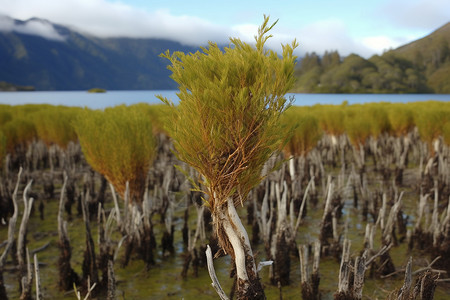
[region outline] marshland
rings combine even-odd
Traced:
[[[450,295],[450,103],[434,101],[407,103],[382,103],[300,106],[291,106],[286,94],[293,83],[295,41],[285,47],[281,58],[263,48],[270,27],[266,20],[260,29],[255,49],[233,39],[235,47],[223,51],[213,44],[199,54],[164,53],[171,63],[172,78],[180,85],[180,102],[177,106],[161,96],[166,105],[125,105],[98,110],[46,105],[0,105],[0,154],[2,166],[0,197],[0,299],[297,299],[351,299],[448,299]]]

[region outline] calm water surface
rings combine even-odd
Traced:
[[[23,92],[0,92],[0,103],[16,105],[23,104],[36,104],[45,103],[55,105],[78,106],[91,108],[95,109],[109,107],[124,104],[128,105],[143,102],[154,104],[161,104],[161,101],[155,95],[161,95],[177,103],[178,99],[176,90],[147,90],[145,91],[109,91],[105,93],[89,93],[85,91],[45,91]],[[374,102],[397,102],[401,103],[432,100],[445,101],[450,101],[450,94],[287,94],[295,97],[294,105],[303,106],[308,106],[316,104],[340,104],[344,101],[348,101],[349,104]]]

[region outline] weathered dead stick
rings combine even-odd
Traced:
[[[36,253],[35,255],[34,253],[34,266],[35,274],[36,292],[36,300],[44,300],[41,290],[40,273],[39,270],[39,264]]]
[[[215,273],[215,271],[213,263],[213,259],[211,249],[209,245],[207,245],[206,253],[208,270],[210,276],[213,282],[211,284],[214,288],[219,296],[221,300],[229,300],[229,299],[223,290],[219,282]]]
[[[432,265],[442,257],[440,256],[438,256],[426,267],[421,268],[413,272],[412,271],[412,275],[415,275],[420,273],[424,271],[430,271],[436,273],[447,273],[447,271],[443,270],[432,269]],[[400,269],[392,273],[382,276],[379,277],[381,278],[387,278],[403,272],[407,271],[408,265],[407,265],[406,269]]]
[[[51,242],[47,242],[47,243],[40,247],[31,251],[30,254],[34,256],[35,254],[40,252],[44,250],[49,247],[50,243]]]
[[[27,199],[27,194],[32,184],[32,180],[30,180],[24,190],[23,194],[24,206],[24,210],[19,230],[18,238],[17,243],[17,256],[19,265],[21,270],[25,264],[26,256],[26,243],[27,227],[29,218],[31,211],[32,205],[34,200],[33,198]]]
[[[25,257],[26,255],[26,272],[25,274],[21,274],[21,286],[22,290],[20,298],[22,300],[30,300],[32,299],[31,290],[33,278],[33,274],[32,267],[30,263],[29,254],[28,248],[27,247]]]

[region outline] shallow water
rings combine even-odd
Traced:
[[[206,269],[199,268],[199,278],[193,278],[191,268],[187,279],[182,279],[180,275],[184,260],[184,248],[182,243],[183,209],[181,204],[177,209],[174,221],[175,227],[175,246],[176,252],[174,256],[164,257],[159,247],[155,256],[156,264],[147,271],[144,263],[136,258],[131,260],[128,266],[122,268],[123,247],[115,264],[118,299],[218,299],[215,291],[211,286],[211,280]],[[57,211],[59,199],[45,200],[45,220],[41,221],[36,209],[30,220],[28,235],[28,246],[31,251],[49,242],[51,246],[37,254],[40,264],[41,282],[45,299],[77,299],[72,291],[65,293],[58,290],[58,255]],[[343,228],[346,218],[349,218],[348,236],[352,243],[351,251],[353,258],[363,250],[364,231],[366,224],[362,219],[359,209],[355,209],[349,193],[343,193],[347,196],[339,226]],[[85,232],[82,218],[74,215],[67,225],[72,248],[71,266],[80,276],[85,243]],[[301,226],[296,239],[299,244],[312,242],[318,237],[323,210],[323,199],[319,197],[320,201],[316,207],[308,206],[308,213]],[[334,257],[321,258],[320,267],[321,280],[319,288],[322,294],[322,299],[333,299],[333,293],[337,290],[339,263]],[[392,290],[401,286],[403,281],[403,273],[385,280],[366,278],[364,289],[365,299],[384,299]],[[405,266],[410,255],[421,265],[413,265],[413,271],[425,265],[427,256],[418,252],[408,253],[405,243],[392,249],[390,253],[397,270]],[[283,299],[299,299],[301,291],[300,286],[300,273],[298,256],[291,255],[291,285],[282,288]],[[226,292],[230,291],[233,282],[229,277],[231,259],[227,256],[215,260],[214,263],[219,280]],[[413,217],[418,196],[411,187],[401,187],[399,191],[404,191],[404,213]],[[13,272],[5,271],[4,278],[10,300],[19,298],[17,275]],[[278,288],[270,284],[268,266],[261,271],[260,275],[265,288],[267,299],[279,299],[280,292]],[[450,299],[450,285],[439,283],[435,296],[436,300]],[[159,215],[155,215],[153,221],[157,226],[155,230],[157,243],[160,244],[163,225],[159,223]],[[259,244],[253,249],[258,262],[266,259],[263,245]],[[96,221],[90,223],[97,254],[98,250]],[[5,240],[7,235],[7,226],[0,226],[0,241]],[[375,249],[381,248],[379,230],[375,242]],[[372,187],[380,183],[376,176],[369,180]],[[195,221],[196,214],[193,208],[190,213],[192,226]],[[113,206],[109,196],[106,206],[107,210]],[[240,215],[245,219],[246,209],[240,209]],[[54,197],[59,198],[58,187]],[[13,269],[12,265],[7,265],[7,269]],[[69,220],[68,216],[64,215],[65,220]],[[38,206],[40,200],[33,205]],[[74,206],[72,211],[76,214]]]
[[[113,91],[115,90],[104,93],[89,93],[86,91],[45,91],[23,92],[0,92],[0,103],[16,105],[21,104],[45,104],[72,106],[87,107],[94,109],[99,109],[124,104],[129,105],[144,102],[152,104],[163,104],[155,95],[160,95],[167,98],[175,103],[178,103],[177,90],[151,90]],[[338,105],[347,100],[349,104],[375,102],[384,102],[401,103],[433,100],[450,102],[450,94],[312,94],[290,93],[286,97],[293,96],[295,100],[293,104],[299,106],[309,106],[317,104],[329,104]]]

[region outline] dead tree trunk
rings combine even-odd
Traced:
[[[64,175],[64,181],[63,185],[61,189],[61,193],[58,214],[58,228],[59,242],[60,254],[58,263],[59,269],[59,288],[64,291],[72,290],[74,285],[79,285],[79,280],[78,276],[72,268],[70,263],[71,257],[71,250],[70,243],[67,231],[67,222],[63,218],[65,204],[64,197],[67,181],[67,175]]]
[[[320,250],[321,246],[319,241],[314,242],[314,255],[312,272],[311,272],[308,247],[304,245],[299,246],[300,268],[301,274],[301,278],[302,300],[316,300],[320,299],[319,289],[320,277],[319,272]]]
[[[82,205],[83,217],[85,225],[86,235],[86,249],[84,254],[84,258],[82,267],[83,273],[83,279],[84,283],[89,282],[93,284],[98,284],[98,271],[96,261],[95,248],[90,228],[89,214],[88,211],[86,198],[88,197],[89,191],[87,191],[85,199],[82,199]],[[86,291],[88,288],[86,284]]]
[[[3,253],[0,257],[0,299],[8,299],[3,279],[3,269],[6,262],[9,251],[11,251],[15,240],[14,237],[17,220],[18,216],[18,212],[17,195],[21,177],[22,171],[21,167],[17,176],[17,182],[14,191],[12,195],[12,200],[14,208],[13,214],[9,220],[8,231],[8,239]]]
[[[366,267],[366,253],[365,251],[361,257],[357,257],[355,261],[353,266],[351,266],[350,255],[350,248],[351,244],[346,238],[344,241],[343,251],[339,275],[339,281],[338,290],[334,297],[335,300],[362,300],[362,292],[364,284],[364,278]]]

